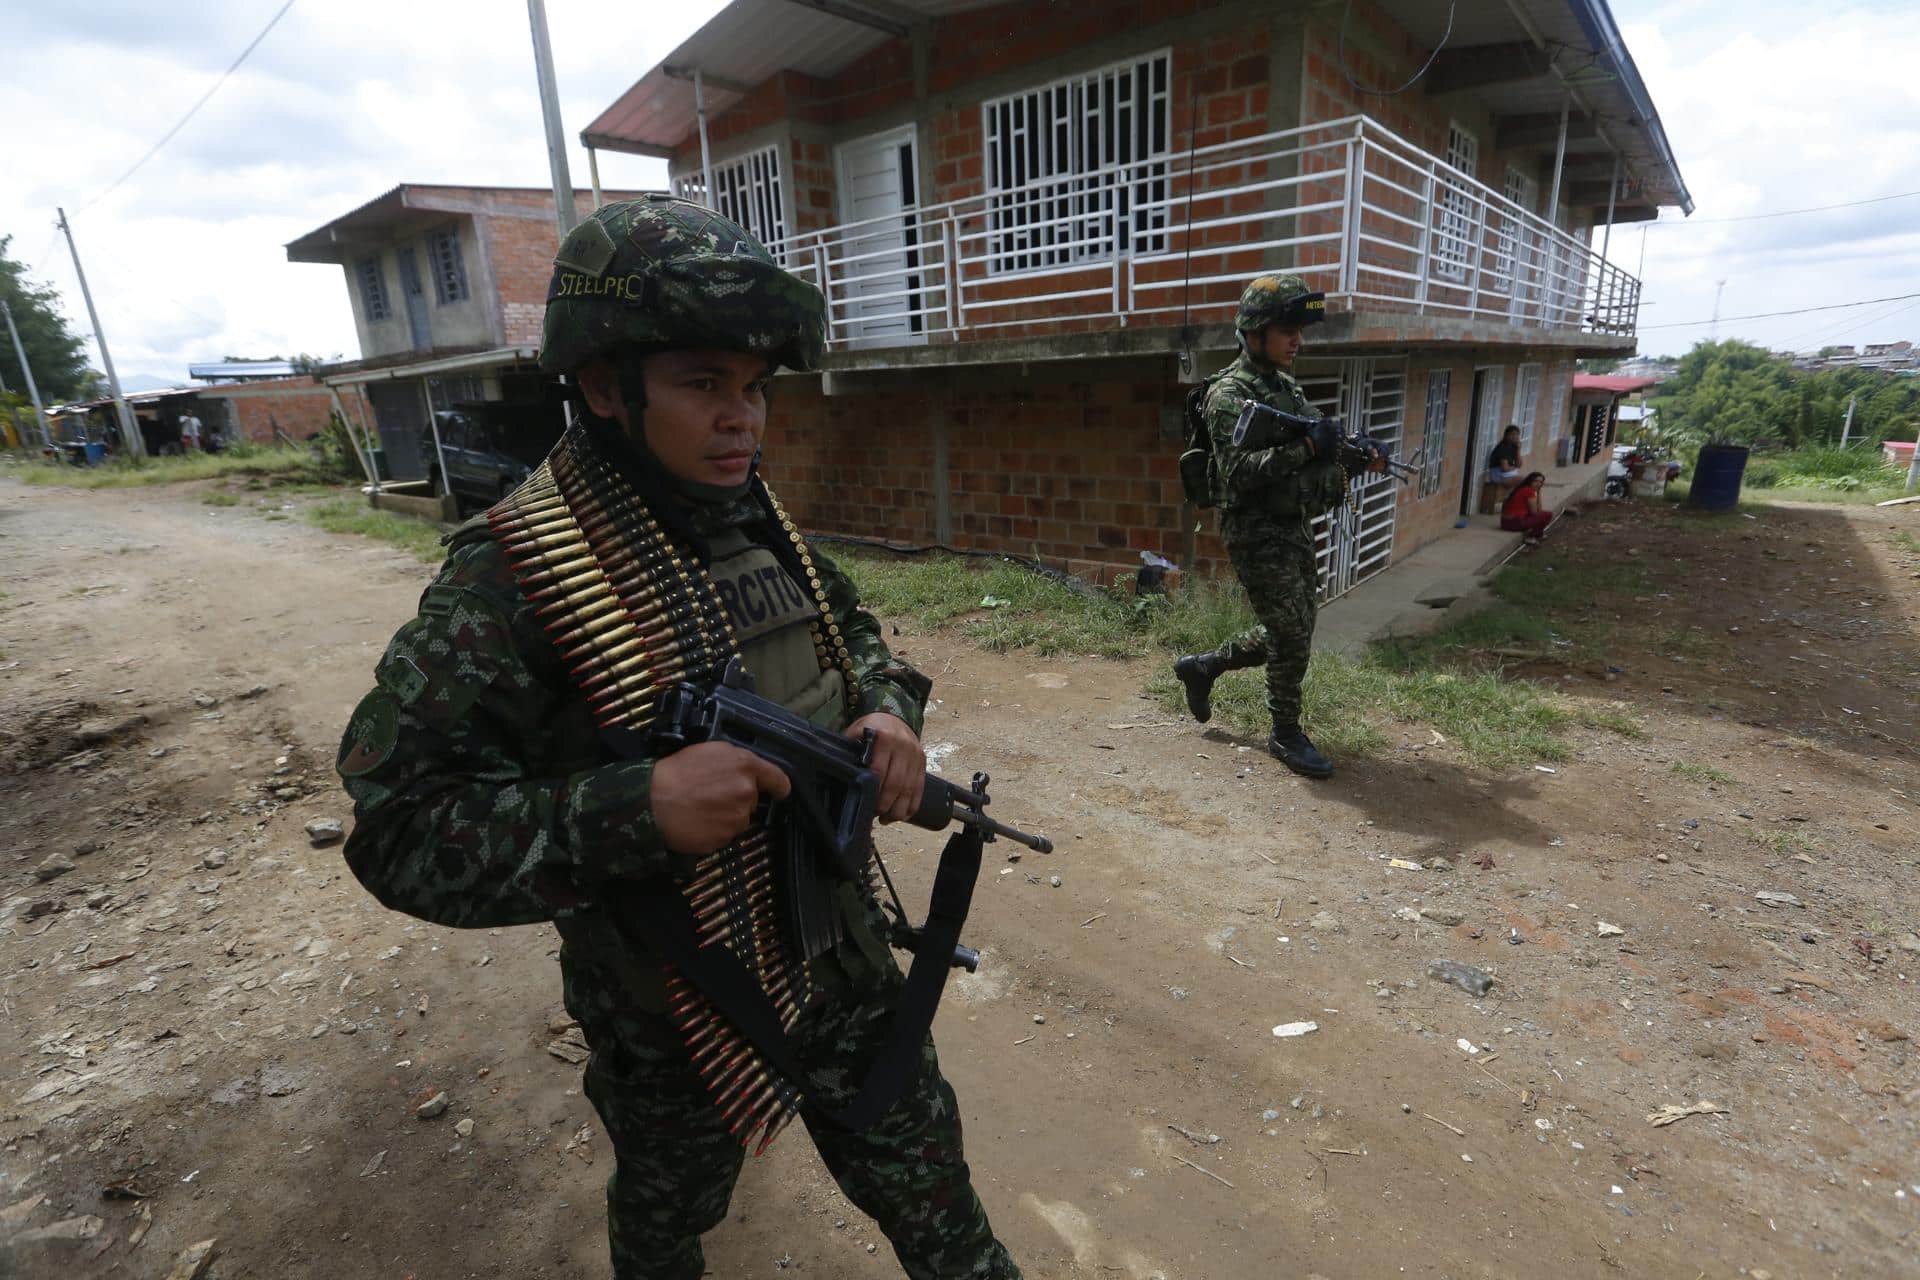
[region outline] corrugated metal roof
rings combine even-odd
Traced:
[[[830,0],[832,10],[869,12],[876,26],[815,7],[807,0],[734,0],[624,93],[580,133],[585,146],[663,157],[697,128],[692,71],[702,72],[704,99],[710,116],[736,104],[746,91],[786,69],[821,78],[832,76],[890,38],[890,28],[993,6],[1006,0],[887,0],[886,4],[861,5],[848,0]]]

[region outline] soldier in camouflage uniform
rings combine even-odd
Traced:
[[[355,709],[337,761],[357,817],[345,854],[357,878],[387,906],[444,925],[472,928],[554,922],[561,933],[564,1000],[593,1047],[584,1082],[617,1156],[607,1193],[614,1276],[692,1280],[703,1272],[700,1236],[723,1221],[743,1157],[668,1016],[660,958],[624,929],[608,902],[623,893],[667,891],[693,858],[724,847],[749,826],[757,807],[788,792],[787,776],[755,755],[718,741],[655,758],[615,758],[484,521],[457,530],[446,563],[377,666],[374,689]],[[784,535],[768,523],[756,472],[773,368],[812,368],[823,349],[825,310],[820,292],[787,273],[739,226],[689,203],[656,197],[602,207],[570,234],[555,261],[541,360],[546,372],[575,374],[590,417],[585,427],[635,482],[674,506],[728,610],[759,692],[818,722],[875,734],[880,814],[902,819],[918,805],[925,765],[917,735],[931,683],[889,654],[874,618],[860,608],[852,583],[814,548],[811,559],[839,624],[855,683],[818,661],[803,618],[819,618],[810,595],[765,550]],[[886,921],[868,892],[847,891],[846,937],[806,970],[820,991],[789,1033],[794,1056],[811,1075],[801,1116],[844,1194],[880,1223],[908,1277],[1018,1278],[1020,1271],[994,1237],[963,1158],[959,1111],[928,1036],[905,1094],[865,1132],[837,1130],[820,1112],[844,1104],[885,1037],[905,982],[884,944]]]
[[[1215,679],[1225,671],[1265,664],[1272,729],[1268,749],[1293,772],[1314,778],[1330,778],[1334,767],[1301,730],[1301,684],[1308,665],[1319,583],[1311,521],[1341,500],[1348,478],[1339,460],[1340,433],[1328,419],[1297,440],[1261,449],[1233,443],[1235,424],[1248,401],[1257,401],[1289,413],[1317,417],[1291,372],[1306,326],[1324,319],[1324,294],[1311,291],[1297,275],[1266,274],[1256,278],[1243,291],[1235,321],[1241,354],[1214,378],[1206,399],[1206,423],[1213,447],[1222,533],[1235,571],[1248,595],[1259,625],[1211,652],[1180,657],[1173,670],[1185,687],[1189,708],[1200,722],[1211,719],[1210,693]]]

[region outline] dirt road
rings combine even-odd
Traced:
[[[1138,698],[1143,669],[1102,662],[1038,663],[907,630],[895,643],[938,682],[926,741],[953,745],[948,770],[991,770],[1002,817],[1052,834],[1059,852],[989,865],[968,934],[986,961],[952,986],[935,1031],[964,1108],[970,1158],[997,1226],[1032,1277],[1886,1276],[1917,1273],[1920,904],[1916,514],[1777,508],[1708,536],[1614,512],[1571,531],[1601,554],[1644,556],[1663,581],[1643,603],[1677,639],[1621,658],[1622,673],[1537,667],[1576,696],[1617,700],[1641,719],[1641,738],[1580,730],[1572,761],[1495,776],[1464,765],[1420,725],[1389,725],[1392,746],[1321,785],[1293,779],[1262,753]],[[411,611],[429,570],[396,552],[174,491],[34,491],[0,479],[0,1242],[0,1272],[32,1276],[165,1276],[181,1249],[217,1237],[213,1277],[605,1276],[601,1188],[611,1160],[565,1048],[551,929],[446,931],[383,911],[303,826],[350,816],[331,769],[334,743],[388,635]],[[749,1168],[708,1253],[714,1275],[897,1276],[887,1245],[841,1198],[797,1130]],[[934,840],[888,830],[881,848],[922,902]],[[1483,967],[1499,980],[1481,999],[1427,976],[1438,958]],[[1659,1108],[1706,1102],[1718,1110],[1655,1127]],[[412,1109],[441,1089],[452,1107],[424,1121]],[[1299,1020],[1319,1029],[1283,1040],[1270,1029]]]

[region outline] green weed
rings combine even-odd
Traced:
[[[441,543],[442,529],[437,525],[411,517],[373,508],[356,499],[336,498],[308,508],[304,514],[309,522],[329,532],[361,536],[394,545],[412,553],[424,563],[438,563],[446,553]]]
[[[136,487],[245,476],[323,483],[336,477],[310,449],[241,445],[219,453],[149,458],[136,463],[122,459],[91,468],[36,462],[21,466],[13,473],[26,483],[88,489]]]
[[[1670,772],[1686,780],[1703,785],[1735,785],[1738,781],[1732,774],[1712,766],[1688,762],[1675,762],[1671,767]]]
[[[223,491],[212,491],[202,496],[202,502],[207,505],[222,507],[230,507],[239,505],[241,500],[237,495]]]

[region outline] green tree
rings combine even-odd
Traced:
[[[1680,359],[1676,375],[1662,386],[1658,404],[1663,426],[1679,444],[1697,445],[1710,440],[1794,449],[1838,445],[1849,399],[1855,406],[1850,439],[1867,445],[1901,434],[1920,407],[1920,380],[1853,366],[1805,374],[1753,344],[1733,340],[1700,343]]]
[[[59,310],[59,291],[28,279],[27,266],[11,257],[12,236],[0,236],[0,294],[9,306],[43,401],[50,404],[83,398],[88,371],[83,341],[69,326]],[[0,340],[0,372],[10,388],[24,388],[26,383],[10,340]]]

